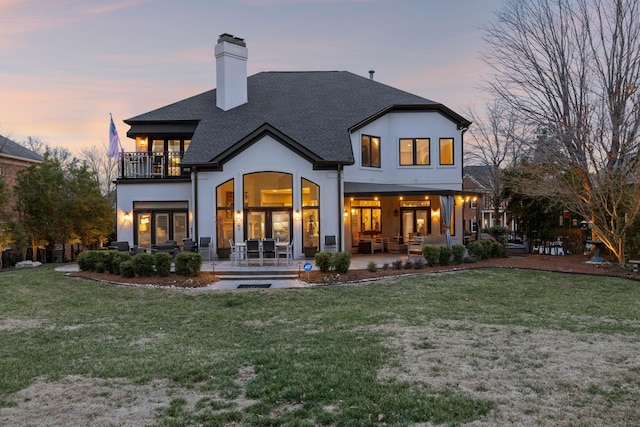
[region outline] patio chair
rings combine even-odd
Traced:
[[[244,257],[244,252],[243,254],[242,249],[240,246],[236,245],[233,239],[228,239],[229,245],[231,249],[231,253],[230,257],[232,262],[236,265],[238,264],[240,260]]]
[[[192,240],[188,239],[184,239],[186,240],[183,240],[183,251],[188,252],[193,252],[197,251],[197,247],[196,243]]]
[[[271,238],[262,240],[262,256],[261,260],[263,265],[265,258],[273,258],[276,266],[278,265],[278,259],[276,255],[276,240]]]
[[[290,265],[293,259],[293,239],[292,239],[285,245],[283,244],[277,245],[277,255],[276,255],[279,259],[280,255],[283,255],[284,253],[286,261],[286,265]]]
[[[258,257],[260,261],[260,265],[263,265],[262,256],[262,248],[258,239],[248,239],[246,242],[246,252],[245,265],[249,265],[249,259]]]
[[[337,251],[337,245],[336,236],[334,235],[325,235],[324,244],[324,251],[328,251],[335,252]]]
[[[118,241],[116,245],[117,246],[117,250],[123,252],[129,252],[130,249],[128,241]]]
[[[198,248],[198,252],[202,253],[203,251],[207,251],[208,260],[211,260],[211,250],[212,252],[211,243],[211,237],[200,237],[199,242]]]

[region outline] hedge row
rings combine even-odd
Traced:
[[[422,249],[423,256],[426,260],[428,266],[443,265],[460,264],[464,261],[465,249],[464,245],[454,245],[450,246],[444,245],[425,245]]]
[[[504,248],[502,244],[498,242],[487,240],[477,240],[468,244],[467,250],[474,261],[478,261],[490,258],[495,258],[503,256],[504,252]]]
[[[130,277],[141,276],[141,277],[157,275],[165,277],[169,275],[172,262],[172,258],[170,254],[164,252],[150,253],[140,253],[133,256],[127,252],[121,252],[112,250],[86,251],[78,255],[78,267],[83,271],[110,272],[108,273]],[[186,276],[198,276],[201,270],[202,258],[199,253],[185,252],[177,254],[175,261],[175,274]]]
[[[458,264],[465,262],[474,262],[494,257],[499,257],[503,256],[504,248],[501,243],[492,241],[483,240],[469,243],[467,247],[469,258],[465,259],[465,247],[462,245],[454,245],[450,246],[442,245],[427,245],[423,246],[422,252],[428,266]]]

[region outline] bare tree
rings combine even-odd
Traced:
[[[496,73],[490,84],[491,90],[528,120],[547,130],[546,161],[537,165],[535,179],[522,183],[521,189],[533,195],[553,198],[592,222],[594,235],[608,247],[620,263],[625,263],[624,238],[640,211],[638,140],[640,121],[640,22],[640,3],[636,0],[506,0],[496,23],[485,28],[485,38],[489,49],[485,57]]]
[[[45,144],[40,138],[36,137],[28,136],[26,140],[20,142],[20,145],[38,154],[44,155],[45,150]]]
[[[510,106],[500,100],[496,100],[485,105],[484,111],[480,113],[475,108],[469,108],[467,113],[474,124],[468,131],[469,136],[466,155],[466,163],[482,166],[486,169],[486,183],[490,186],[488,195],[494,211],[494,218],[500,218],[499,210],[503,202],[503,174],[505,169],[513,166],[525,155],[532,130]]]
[[[19,142],[20,145],[38,154],[43,156],[47,154],[53,159],[59,160],[60,164],[66,167],[70,166],[73,162],[77,160],[67,148],[51,146],[42,141],[39,137],[28,136],[26,140]]]
[[[117,159],[108,156],[108,148],[105,143],[101,148],[94,146],[90,148],[85,148],[81,150],[82,160],[86,164],[90,171],[94,172],[98,178],[102,194],[108,196],[115,188],[114,182],[117,177]]]

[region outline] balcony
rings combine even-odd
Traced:
[[[158,152],[154,153],[144,152],[126,152],[121,154],[119,161],[118,172],[118,179],[172,179],[189,177],[190,173],[190,168],[184,168],[179,165],[185,152]]]

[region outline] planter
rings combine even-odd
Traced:
[[[305,256],[305,258],[314,258],[316,253],[318,252],[317,247],[313,246],[308,246],[310,247],[303,247],[303,252]]]
[[[227,247],[223,247],[221,248],[217,248],[217,251],[218,259],[229,259],[231,251],[231,248]]]

